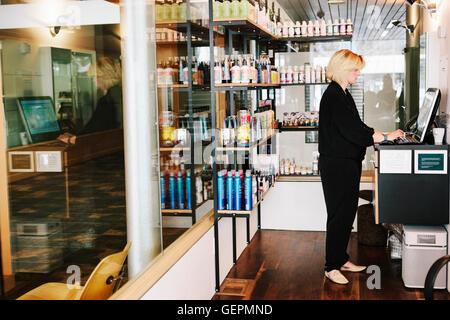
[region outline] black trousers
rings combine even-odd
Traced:
[[[350,159],[328,157],[321,155],[319,159],[319,168],[321,177],[327,212],[326,255],[325,271],[330,271],[335,269],[339,270],[341,266],[347,262],[350,256],[346,252],[354,220],[356,215],[358,203],[360,178],[361,176],[361,161]]]

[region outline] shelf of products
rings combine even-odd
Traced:
[[[262,26],[248,18],[243,19],[241,18],[224,18],[220,19],[214,19],[213,24],[215,26],[222,26],[226,28],[246,35],[263,37],[267,37],[271,39],[278,39],[272,31]]]
[[[317,126],[280,126],[279,128],[279,132],[288,131],[316,131],[320,128]]]

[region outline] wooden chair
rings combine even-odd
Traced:
[[[101,260],[92,273],[84,286],[71,285],[63,283],[46,283],[20,296],[17,300],[106,300],[111,296],[116,286],[122,275],[123,266],[131,244],[129,241],[123,251],[108,256]]]

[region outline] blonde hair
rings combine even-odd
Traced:
[[[354,70],[360,70],[364,68],[365,62],[362,56],[356,54],[351,51],[346,49],[342,49],[334,53],[329,62],[327,69],[326,75],[328,79],[335,81],[340,84],[346,83],[350,72]]]
[[[98,86],[106,90],[107,90],[116,85],[120,84],[122,79],[121,68],[119,61],[115,59],[108,57],[102,57],[96,61],[96,63],[91,65],[88,71],[88,76],[96,76],[96,80],[98,84]]]

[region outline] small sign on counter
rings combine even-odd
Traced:
[[[380,159],[379,164],[380,162],[379,174],[412,174],[412,150],[380,150]]]
[[[415,163],[414,174],[447,174],[447,168],[448,150],[414,150],[415,158]]]

